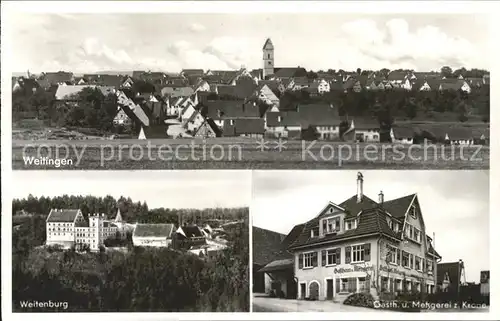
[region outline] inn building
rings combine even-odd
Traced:
[[[289,259],[285,260],[281,258],[266,265],[260,272],[268,274],[274,285],[285,292],[289,290],[290,277],[283,276],[292,274],[295,284],[294,294],[299,299],[335,300],[340,301],[352,293],[361,292],[368,292],[376,297],[383,292],[421,292],[432,293],[436,291],[436,266],[441,258],[434,248],[431,239],[426,233],[426,228],[418,197],[414,194],[386,201],[381,191],[377,202],[363,194],[363,174],[357,173],[357,194],[340,203],[329,202],[314,218],[293,228],[290,234],[294,234],[294,240],[287,245]],[[286,273],[286,269],[293,269],[293,273]]]

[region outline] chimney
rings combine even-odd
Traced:
[[[359,173],[358,171],[357,178],[357,202],[360,203],[362,199],[363,195],[363,176],[360,171]]]
[[[383,204],[384,202],[384,195],[382,191],[380,191],[379,196],[379,204]]]

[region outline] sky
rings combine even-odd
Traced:
[[[377,202],[379,191],[383,191],[385,201],[416,193],[421,207],[427,235],[434,237],[436,249],[442,257],[442,262],[455,262],[461,259],[465,262],[466,279],[470,282],[479,282],[480,270],[490,270],[489,249],[489,182],[488,171],[362,171],[364,178],[363,190],[365,195]],[[303,223],[315,217],[330,201],[339,204],[357,193],[357,171],[345,171],[255,171],[253,175],[251,214],[253,226],[259,227],[286,234],[297,224]]]
[[[78,73],[105,71],[119,71],[142,70],[177,72],[184,68],[194,68],[223,70],[236,69],[244,66],[250,69],[262,68],[262,47],[267,37],[271,38],[275,48],[275,67],[304,67],[309,70],[332,69],[354,70],[358,68],[371,70],[404,68],[419,71],[439,70],[443,66],[489,69],[489,64],[486,56],[489,52],[489,17],[477,14],[431,14],[373,15],[359,14],[281,13],[223,14],[209,13],[129,14],[68,14],[22,13],[16,12],[11,26],[12,36],[12,72],[34,72],[63,70]]]
[[[13,171],[13,175],[11,192],[13,198],[26,198],[30,193],[38,197],[42,196],[81,195],[89,195],[101,197],[108,195],[118,198],[122,196],[129,197],[134,201],[146,201],[150,209],[162,207],[169,208],[199,208],[197,209],[220,207],[248,207],[251,200],[251,173],[247,171],[229,171],[103,171]]]

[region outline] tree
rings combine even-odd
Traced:
[[[451,67],[447,66],[443,66],[441,69],[441,76],[444,77],[448,78],[452,77],[453,73],[453,71]]]
[[[318,78],[318,74],[313,71],[309,71],[308,73],[307,71],[307,78],[310,79],[316,79]]]

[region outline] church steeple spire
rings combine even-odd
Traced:
[[[274,74],[274,46],[270,38],[268,38],[265,43],[263,47],[263,78],[265,79],[266,77]]]
[[[116,216],[114,221],[117,222],[122,222],[122,217],[120,211],[120,209],[118,208]]]

